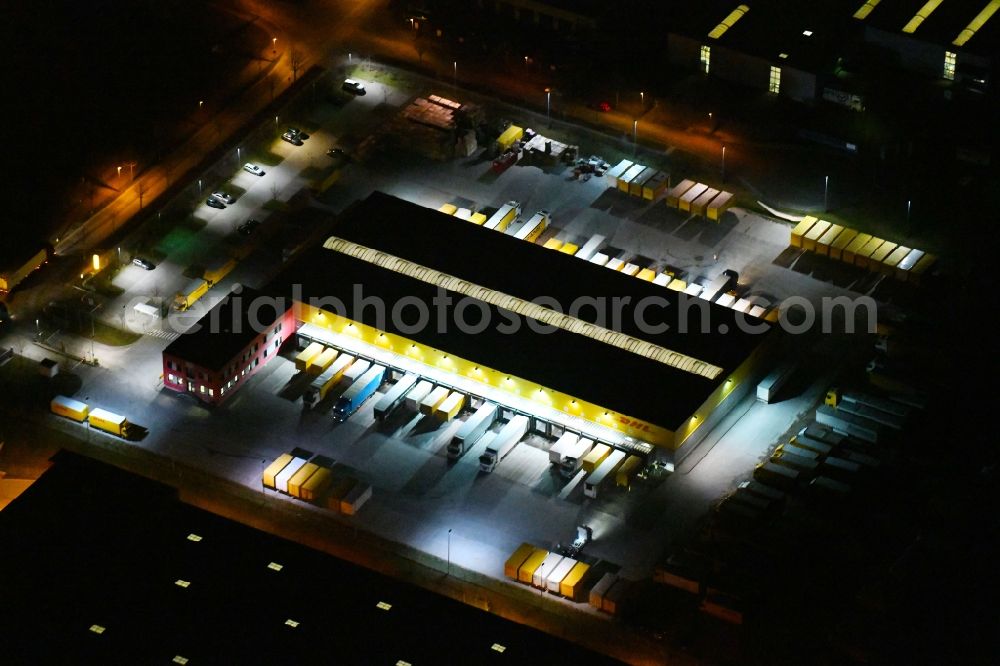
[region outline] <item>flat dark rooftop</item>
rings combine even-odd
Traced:
[[[2,662],[6,664],[169,664],[178,655],[195,664],[395,664],[399,659],[414,664],[618,663],[565,641],[181,503],[174,490],[102,463],[61,451],[51,469],[0,514],[0,565]],[[495,642],[507,647],[503,655],[490,648]],[[89,631],[92,624],[106,627],[101,635]],[[268,569],[270,561],[282,564],[281,572]],[[391,604],[389,612],[376,608],[379,601]],[[177,579],[191,582],[187,589],[175,585]],[[295,629],[284,624],[289,618],[299,623]],[[197,543],[186,538],[193,533],[203,538]]]
[[[512,314],[481,301],[475,301],[490,314],[490,325],[476,335],[460,331],[451,318],[445,331],[432,324],[416,331],[400,329],[390,316],[379,322],[375,309],[355,307],[354,284],[362,285],[365,298],[378,297],[387,303],[386,312],[403,298],[417,298],[435,312],[432,301],[438,292],[433,285],[320,246],[304,253],[265,290],[275,295],[290,295],[297,284],[305,297],[333,296],[345,305],[347,315],[382,329],[619,412],[671,429],[677,429],[757,346],[763,337],[737,331],[734,310],[711,306],[711,332],[649,334],[638,329],[627,306],[623,311],[621,331],[724,368],[714,381],[585,336],[559,329],[541,334],[524,325],[512,334],[499,329]],[[675,317],[680,294],[473,224],[376,192],[336,223],[331,233],[368,247],[372,247],[449,274],[527,300],[550,296],[567,310],[576,297],[628,297],[658,296],[668,303],[659,320],[651,307],[646,320],[655,323]],[[465,315],[469,323],[479,323],[479,308],[468,308]],[[598,321],[593,308],[583,308],[579,318]],[[731,333],[717,333],[723,323]],[[447,292],[457,302],[463,296]]]
[[[248,312],[247,305],[262,293],[248,287],[243,287],[238,295],[243,299],[235,318],[240,326],[234,327],[234,307],[238,304],[233,298],[235,292],[228,295],[200,319],[195,327],[169,344],[164,352],[184,359],[201,367],[212,370],[220,370],[244,349],[258,334],[260,329],[251,326],[247,318]],[[257,320],[262,327],[271,326],[281,314],[272,307],[264,306],[257,310]]]

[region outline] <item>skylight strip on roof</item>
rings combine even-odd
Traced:
[[[962,46],[968,42],[975,34],[1000,8],[1000,0],[990,0],[977,16],[973,18],[966,28],[962,30],[952,43],[954,46]]]
[[[708,37],[714,39],[718,39],[741,18],[750,10],[749,6],[744,4],[739,6],[723,19],[713,30],[708,33]]]
[[[928,0],[906,25],[902,29],[903,32],[910,33],[914,33],[919,27],[944,0]]]
[[[881,0],[868,0],[853,14],[853,18],[860,20],[864,20],[871,13]]]
[[[371,264],[451,291],[482,300],[491,304],[532,318],[557,328],[584,336],[684,371],[714,380],[723,372],[722,368],[664,347],[647,342],[626,334],[601,327],[528,301],[443,273],[387,253],[332,236],[324,242],[324,249],[336,251]]]

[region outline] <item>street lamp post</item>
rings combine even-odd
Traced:
[[[450,575],[450,543],[452,531],[450,527],[447,534],[448,541],[447,542],[447,575],[451,576]]]
[[[117,166],[117,178],[120,183],[122,166]]]
[[[725,182],[725,163],[726,147],[723,143],[722,148],[721,173],[722,177],[722,181]]]
[[[239,163],[241,160],[241,150],[238,146],[237,151],[237,162]]]
[[[550,112],[550,105],[551,91],[550,87],[545,89],[546,95],[546,108],[547,120],[551,121]]]
[[[641,104],[644,108],[644,91],[640,91],[640,94]]]
[[[829,177],[828,175],[824,177],[824,212],[828,212],[828,189]]]
[[[457,61],[453,61],[453,86],[457,88]]]
[[[637,126],[638,120],[634,118],[633,125],[633,151],[635,155],[637,147]]]
[[[910,219],[911,207],[912,200],[909,199],[907,200],[906,219],[908,225],[910,223]]]

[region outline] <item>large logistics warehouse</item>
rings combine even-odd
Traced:
[[[391,353],[438,376],[451,375],[500,403],[508,397],[520,412],[527,403],[543,411],[654,446],[659,457],[669,464],[681,460],[720,417],[748,391],[764,357],[770,327],[761,320],[627,276],[378,192],[344,212],[324,245],[303,252],[264,291],[292,299],[302,331],[327,331],[331,337],[323,341],[365,354],[365,347]],[[595,304],[606,302],[610,313],[614,299],[620,299],[620,323],[606,326]],[[688,333],[679,333],[676,319],[686,311],[694,325]],[[517,312],[529,316],[516,331],[509,330]],[[418,302],[430,313],[429,321],[419,322]],[[452,310],[442,310],[437,305],[443,297],[452,299]],[[710,326],[706,332],[695,330],[707,314]],[[670,330],[653,332],[645,330],[666,323]],[[541,321],[552,325],[549,331],[538,331]],[[757,329],[748,333],[737,318]],[[637,315],[650,325],[640,328]]]

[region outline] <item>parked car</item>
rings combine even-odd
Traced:
[[[145,270],[150,271],[155,269],[156,265],[152,262],[142,257],[136,257],[132,259],[132,264]]]
[[[219,209],[223,209],[226,207],[224,203],[218,199],[214,196],[209,196],[206,200],[206,204],[210,207]]]
[[[251,163],[247,163],[243,165],[243,170],[251,174],[259,176],[264,176],[266,172],[259,166],[255,164]]]
[[[347,79],[343,82],[342,89],[345,91],[357,95],[365,95],[366,91],[363,84],[357,80]]]
[[[340,159],[346,159],[346,154],[341,148],[337,147],[333,147],[325,153],[330,157]]]
[[[303,145],[303,141],[296,135],[294,135],[289,132],[286,132],[281,135],[282,140],[297,146]]]
[[[304,141],[308,139],[310,135],[297,128],[293,127],[286,128],[286,133],[294,137]]]
[[[235,197],[232,195],[221,191],[219,192],[214,192],[211,196],[221,201],[226,204],[231,204],[235,202]]]
[[[237,228],[238,232],[243,235],[250,235],[253,231],[261,223],[255,219],[249,219]]]

